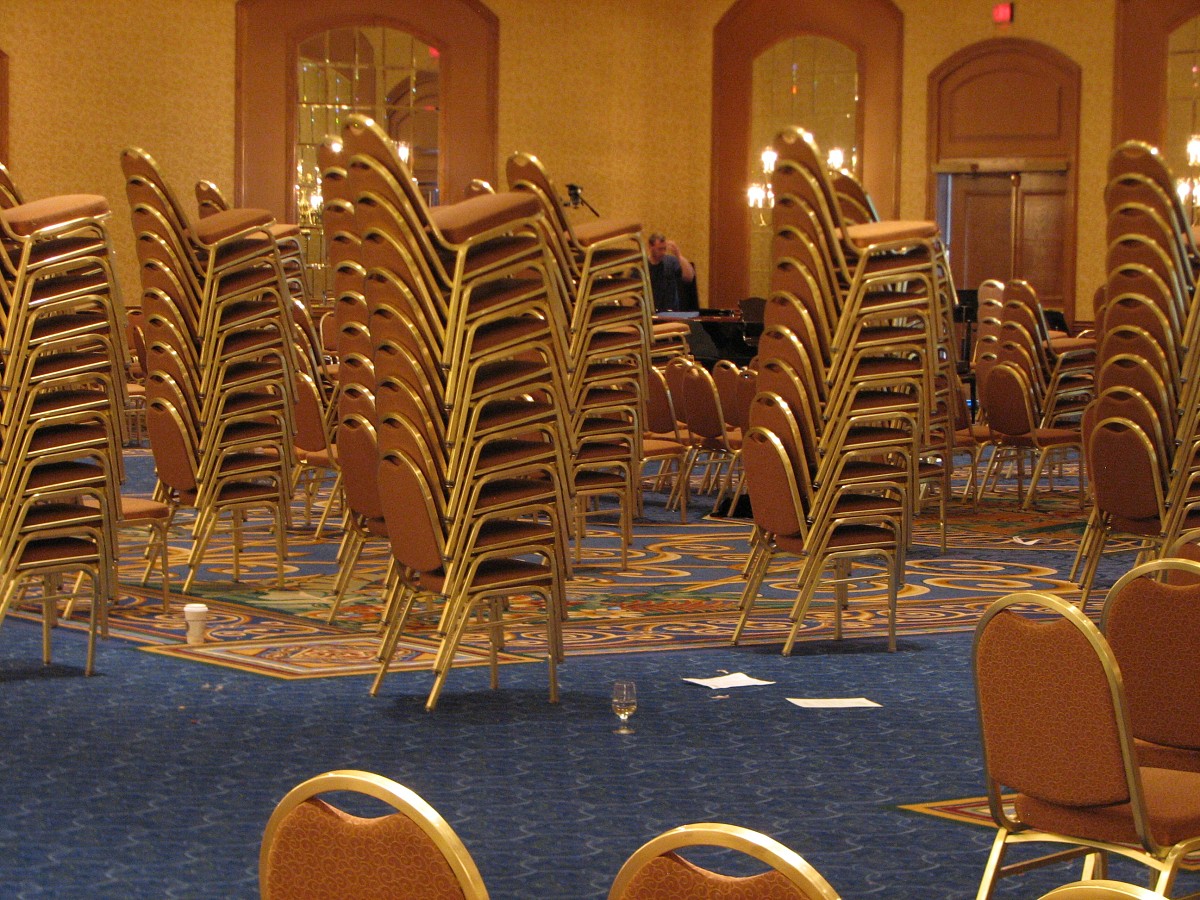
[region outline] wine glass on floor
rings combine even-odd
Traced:
[[[635,732],[628,724],[628,719],[633,715],[637,708],[636,684],[631,681],[616,681],[613,687],[612,698],[612,710],[619,718],[622,724],[613,732],[617,734],[631,734]]]

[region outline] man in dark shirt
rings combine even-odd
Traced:
[[[647,245],[648,266],[655,311],[681,311],[691,308],[685,299],[689,293],[685,287],[695,280],[695,267],[683,256],[675,242],[667,240],[662,233],[655,232],[649,235]]]

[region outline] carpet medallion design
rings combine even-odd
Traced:
[[[162,613],[157,582],[139,585],[144,534],[133,530],[123,535],[122,596],[110,615],[111,636],[140,643],[148,652],[288,679],[372,674],[387,548],[381,541],[368,546],[355,569],[350,591],[333,626],[328,624],[340,533],[334,527],[319,540],[297,509],[282,579],[277,575],[270,535],[252,530],[240,557],[240,580],[235,582],[229,537],[217,538],[190,593],[179,592],[190,529],[186,519],[176,527],[171,612]],[[569,619],[563,629],[568,656],[728,646],[736,625],[750,522],[744,519],[699,516],[683,526],[661,507],[661,497],[648,495],[645,517],[637,523],[629,568],[621,571],[615,523],[591,520],[582,558],[567,589]],[[937,525],[928,511],[917,521],[898,610],[898,633],[903,636],[970,630],[992,599],[1020,589],[1079,596],[1077,587],[1064,579],[1082,530],[1083,516],[1072,499],[1052,496],[1037,510],[1024,514],[1010,497],[990,498],[976,510],[952,502],[948,511],[946,553],[940,552]],[[786,637],[799,562],[782,556],[769,573],[742,639],[748,645],[777,645]],[[886,627],[883,579],[866,578],[852,586],[843,621],[845,638],[884,638]],[[395,656],[394,671],[429,669],[434,618],[419,617]],[[829,640],[835,631],[831,591],[818,591],[798,634],[801,641]],[[535,629],[516,625],[507,632],[502,664],[541,660],[545,642]],[[184,644],[183,603],[203,601],[211,608],[206,643]],[[486,665],[486,646],[464,644],[455,665]],[[13,614],[36,619],[35,606]],[[65,627],[84,627],[79,615]],[[513,598],[515,608],[531,601]]]

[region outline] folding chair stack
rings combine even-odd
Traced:
[[[432,710],[468,630],[483,629],[494,661],[507,631],[519,622],[546,629],[552,700],[557,694],[554,666],[562,659],[563,582],[568,572],[567,519],[571,496],[568,384],[567,320],[557,266],[547,246],[541,207],[536,197],[518,193],[481,194],[452,205],[428,208],[386,134],[372,120],[352,115],[342,131],[340,157],[346,173],[346,196],[354,197],[353,241],[362,275],[361,289],[339,293],[342,406],[338,438],[374,439],[378,450],[378,496],[397,568],[384,623],[378,688],[418,600],[441,601],[435,626],[434,681],[426,706]],[[352,409],[345,393],[353,383],[359,407]]]
[[[1105,287],[1097,317],[1096,397],[1083,422],[1094,504],[1071,575],[1079,574],[1085,602],[1108,537],[1116,532],[1139,540],[1138,563],[1167,552],[1181,538],[1200,529],[1200,465],[1198,461],[1198,358],[1194,350],[1200,337],[1200,321],[1195,300],[1197,270],[1200,264],[1191,224],[1173,187],[1174,179],[1156,150],[1143,142],[1130,141],[1117,146],[1110,155],[1105,198],[1108,219]]]
[[[567,349],[570,374],[567,393],[572,454],[572,475],[576,498],[576,556],[579,560],[586,529],[585,510],[592,497],[616,496],[620,509],[622,566],[627,565],[634,512],[640,499],[639,482],[643,458],[642,435],[654,335],[651,321],[652,301],[641,225],[634,221],[598,218],[578,225],[565,216],[563,199],[537,156],[518,152],[507,160],[506,175],[510,189],[535,195],[544,214],[545,240],[567,299],[568,316]]]
[[[196,509],[185,591],[191,587],[221,517],[230,516],[233,532],[233,578],[240,578],[244,520],[251,511],[265,511],[274,529],[277,575],[282,584],[286,554],[286,534],[296,461],[293,447],[295,387],[299,369],[290,295],[281,263],[272,214],[264,210],[230,209],[195,220],[184,211],[151,157],[140,149],[127,149],[121,156],[140,264],[147,358],[147,423],[159,477],[161,499]]]
[[[32,579],[40,582],[44,624],[43,649],[45,663],[51,662],[50,634],[58,615],[58,601],[75,598],[64,586],[69,576],[86,574],[91,590],[86,674],[93,672],[95,637],[107,629],[107,606],[115,594],[119,485],[123,478],[121,447],[127,438],[125,317],[112,267],[113,256],[108,230],[109,204],[102,196],[80,194],[53,197],[24,203],[4,171],[7,199],[0,211],[0,487],[0,621],[9,607],[21,601]]]
[[[819,420],[836,433],[850,424],[893,423],[909,434],[893,448],[911,462],[909,502],[916,510],[922,488],[936,486],[942,522],[952,466],[954,363],[951,314],[954,292],[944,251],[935,223],[875,221],[850,225],[843,219],[838,194],[809,134],[795,127],[783,131],[774,142],[777,159],[772,177],[774,229],[772,291],[764,316],[766,326],[759,343],[760,370],[773,354],[782,354],[784,367],[774,366],[775,375],[787,371],[797,378]]]

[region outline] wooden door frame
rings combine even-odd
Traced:
[[[937,167],[951,161],[973,156],[978,164],[1036,164],[1038,160],[1062,160],[1067,168],[1067,220],[1073,224],[1064,240],[1064,314],[1073,322],[1076,305],[1075,288],[1078,202],[1078,173],[1081,70],[1076,62],[1054,48],[1036,41],[1019,38],[1004,37],[985,40],[964,48],[949,57],[930,73],[927,83],[927,173],[927,214],[933,217],[938,186],[932,174]],[[980,140],[969,146],[942,147],[941,102],[943,87],[974,72],[982,75],[1003,56],[1031,61],[1043,71],[1055,75],[1056,83],[1065,91],[1064,102],[1060,108],[1060,133],[1054,138],[1020,145],[1000,134],[990,141]],[[970,149],[970,154],[952,152]]]
[[[9,65],[7,54],[0,50],[0,163],[9,164]]]
[[[286,221],[293,215],[291,188],[294,178],[296,63],[299,44],[312,35],[331,28],[381,24],[411,33],[440,52],[442,110],[439,180],[443,196],[459,198],[474,177],[494,181],[497,169],[499,57],[499,20],[480,0],[445,0],[439,3],[423,3],[418,0],[358,0],[334,5],[320,0],[237,0],[237,79],[235,129],[235,195],[238,205],[264,208]]]
[[[749,292],[749,241],[751,218],[745,195],[749,170],[754,58],[778,41],[805,34],[829,38],[851,48],[858,56],[861,109],[863,180],[883,216],[894,217],[898,208],[901,93],[903,78],[903,15],[892,0],[861,0],[855,3],[834,3],[818,0],[736,0],[715,26],[713,36],[712,136],[710,191],[710,305],[732,307]]]
[[[1141,140],[1161,147],[1167,135],[1167,87],[1168,47],[1170,34],[1181,24],[1200,13],[1200,0],[1117,0],[1113,81],[1113,145],[1129,140]]]

